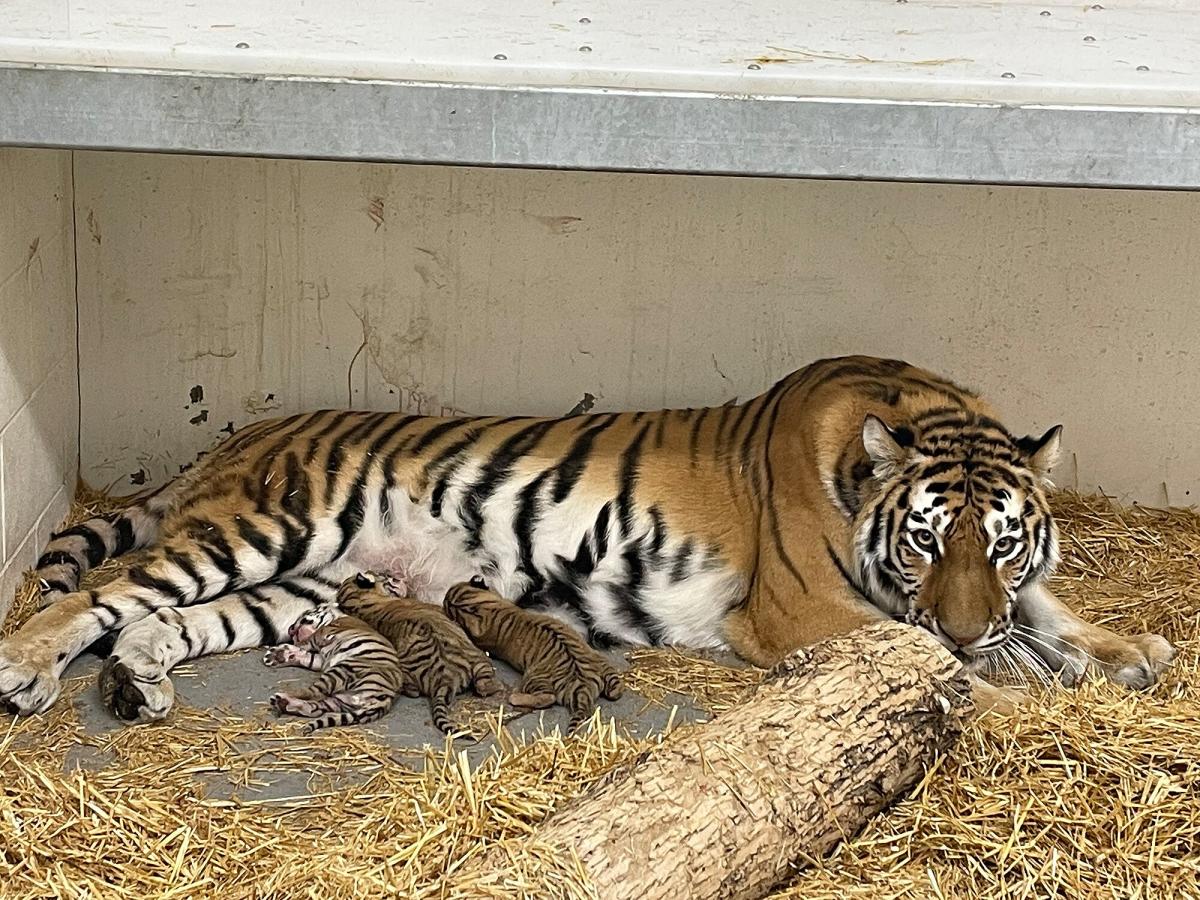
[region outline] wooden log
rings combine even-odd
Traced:
[[[793,654],[768,673],[761,687],[743,704],[700,726],[680,730],[662,745],[602,779],[589,793],[557,811],[540,827],[533,840],[539,858],[577,859],[596,896],[605,900],[707,900],[711,898],[760,898],[794,872],[798,864],[826,853],[918,781],[937,754],[952,746],[971,707],[969,684],[958,662],[923,630],[887,621]],[[528,883],[512,853],[498,849],[485,855],[466,880],[476,886]]]

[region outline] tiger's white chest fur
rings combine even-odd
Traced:
[[[638,512],[624,536],[613,520],[598,543],[595,523],[607,499],[592,499],[581,492],[557,504],[544,504],[536,524],[528,533],[534,569],[548,580],[562,574],[563,561],[575,558],[582,542],[587,542],[595,559],[593,569],[573,584],[581,605],[579,611],[566,607],[549,610],[584,631],[587,625],[624,642],[644,644],[651,640],[700,648],[726,648],[721,625],[728,609],[743,597],[746,589],[744,576],[700,551],[682,558],[680,537],[664,538],[655,555],[644,552],[653,522]],[[364,524],[350,548],[347,558],[355,569],[385,573],[394,581],[393,588],[427,603],[440,604],[449,586],[483,573],[492,589],[514,601],[527,592],[538,578],[522,567],[520,540],[514,526],[522,480],[513,478],[484,503],[480,547],[467,550],[467,532],[448,500],[437,518],[424,497],[415,503],[403,489],[390,492],[386,519],[374,499],[368,502]],[[632,616],[631,603],[641,612]]]

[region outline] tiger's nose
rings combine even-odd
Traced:
[[[940,633],[961,648],[965,648],[973,644],[987,635],[989,631],[989,623],[963,622],[954,622],[953,620],[939,619],[938,624]]]

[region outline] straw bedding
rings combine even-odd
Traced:
[[[636,741],[599,715],[577,736],[540,735],[518,743],[500,732],[494,755],[473,769],[449,746],[411,754],[385,746],[368,732],[348,728],[304,738],[280,723],[183,708],[162,725],[130,728],[99,736],[86,733],[68,702],[41,718],[0,722],[0,895],[7,897],[310,897],[347,895],[593,897],[572,860],[549,856],[528,839],[539,821],[598,777],[668,736]],[[1200,558],[1200,515],[1120,508],[1101,498],[1064,493],[1054,500],[1064,531],[1065,560],[1056,588],[1089,616],[1124,630],[1159,630],[1181,647],[1180,657],[1161,685],[1140,696],[1103,684],[1040,696],[1031,707],[1010,717],[989,716],[972,724],[951,757],[941,760],[915,793],[774,898],[1200,897]],[[638,651],[628,683],[652,702],[671,703],[671,693],[691,694],[713,712],[727,708],[755,683],[755,672],[724,667],[671,651]],[[454,878],[484,847],[504,846],[520,864],[507,882],[472,886]],[[309,772],[309,795],[270,802],[255,799],[255,782],[280,768]],[[33,609],[29,584],[4,627],[9,630]],[[215,777],[229,784],[224,792],[206,789]],[[92,760],[86,769],[63,763],[83,756]],[[78,680],[66,686],[68,697],[87,687]]]

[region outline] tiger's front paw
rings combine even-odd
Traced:
[[[1136,689],[1151,687],[1171,663],[1177,654],[1176,649],[1161,635],[1153,633],[1146,633],[1123,639],[1125,646],[1111,664],[1112,668],[1107,674],[1110,679]]]
[[[51,707],[61,692],[61,684],[52,667],[25,662],[17,652],[10,648],[11,641],[0,642],[0,706],[11,713],[19,715],[30,715],[44,712]]]
[[[1143,689],[1154,685],[1176,656],[1176,649],[1161,635],[1150,633],[1134,636],[1117,635],[1097,628],[1094,633],[1080,635],[1070,640],[1066,651],[1067,663],[1062,670],[1062,680],[1067,684],[1074,684],[1097,670],[1111,681],[1136,689]]]
[[[166,717],[173,706],[175,697],[173,683],[156,666],[147,672],[140,672],[116,656],[110,656],[104,663],[99,676],[99,689],[103,703],[117,718],[129,723],[158,721]]]

